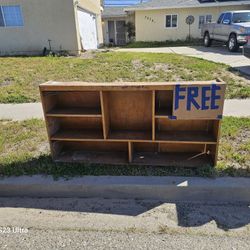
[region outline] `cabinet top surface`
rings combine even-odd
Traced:
[[[92,90],[119,89],[123,90],[130,89],[136,89],[155,90],[160,89],[158,90],[165,89],[173,89],[174,86],[179,85],[197,85],[226,84],[222,81],[216,80],[212,80],[210,81],[194,81],[172,82],[98,82],[100,83],[94,82],[61,82],[51,81],[41,84],[40,85],[40,89],[43,90],[54,90],[52,89],[61,90],[67,90],[73,88],[75,88],[85,90]]]

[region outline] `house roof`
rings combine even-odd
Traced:
[[[124,11],[124,7],[104,7],[104,12],[103,10],[102,16],[103,18],[118,17],[126,17],[127,15],[128,14]]]
[[[233,1],[213,0],[210,1],[206,0],[150,0],[150,1],[125,8],[125,11],[148,10],[159,9],[163,9],[174,8],[172,9],[181,8],[189,8],[206,7],[223,6],[244,5],[250,4],[250,0],[237,0]]]

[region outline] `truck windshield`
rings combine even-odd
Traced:
[[[250,22],[250,12],[244,12],[242,13],[234,13],[233,16],[233,23],[241,23]]]

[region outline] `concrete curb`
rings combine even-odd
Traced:
[[[170,202],[187,201],[206,201],[235,202],[250,202],[250,178],[233,178],[229,177],[213,179],[193,177],[108,177],[110,176],[73,178],[69,180],[60,179],[55,182],[52,177],[35,176],[31,177],[25,176],[20,177],[12,177],[0,179],[0,197],[75,197],[94,198],[147,199],[153,199],[162,200]]]

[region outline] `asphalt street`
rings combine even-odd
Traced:
[[[249,204],[197,203],[165,203],[161,201],[143,200],[78,199],[68,198],[61,199],[49,198],[0,198],[0,243],[1,249],[123,249],[242,249],[249,249],[250,241],[250,209]]]

